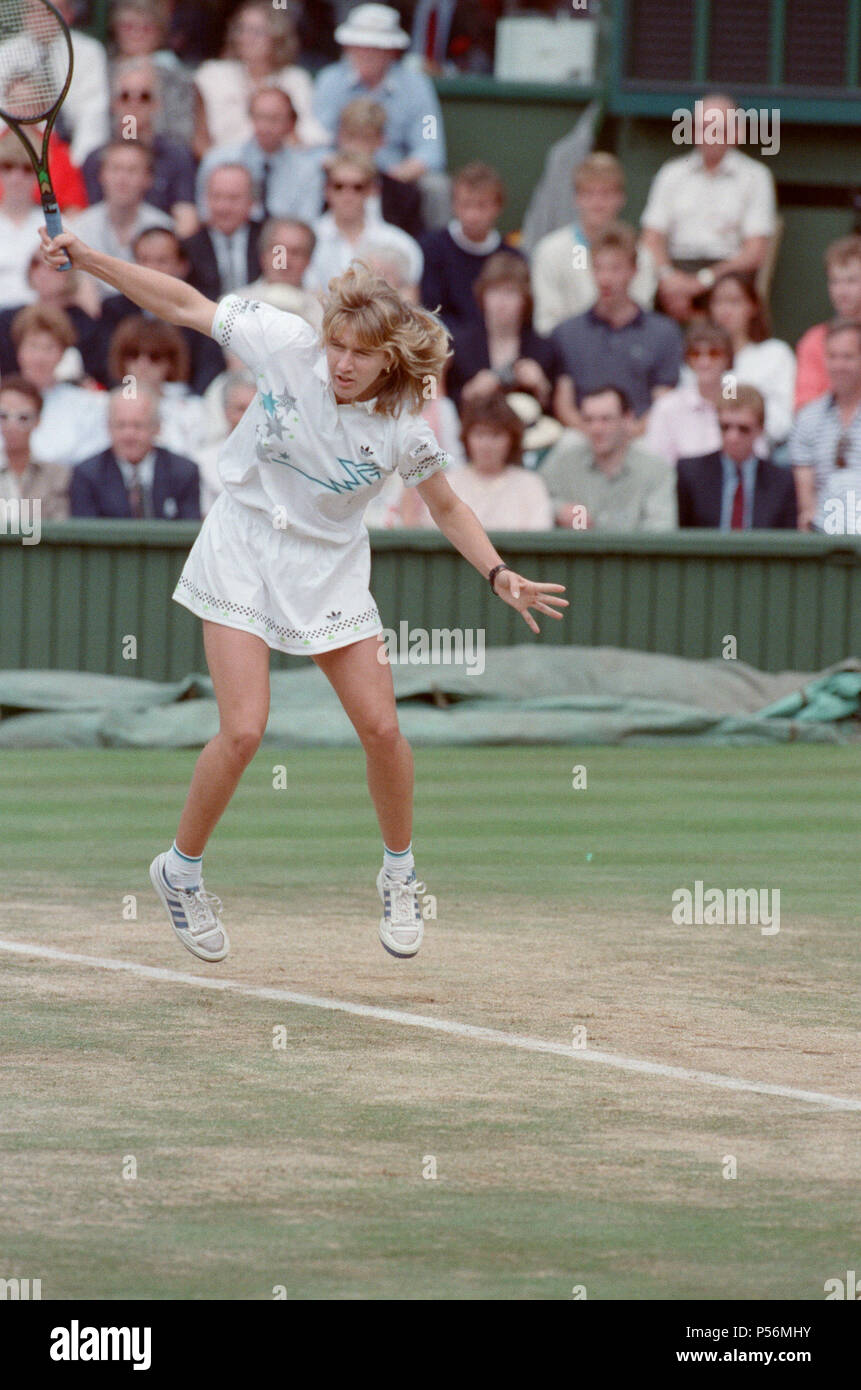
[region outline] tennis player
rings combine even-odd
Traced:
[[[416,486],[441,532],[536,633],[539,629],[530,609],[561,619],[563,585],[532,582],[505,565],[470,508],[456,498],[443,473],[450,460],[420,414],[427,382],[438,380],[448,353],[448,333],[434,315],[407,302],[359,262],[331,282],[320,335],[298,316],[230,294],[216,305],[180,279],[95,252],[69,231],[50,239],[43,230],[43,258],[57,268],[66,253],[73,263],[169,323],[208,334],[242,360],[256,376],[257,394],[221,450],[219,468],[224,487],[206,517],[172,596],[202,619],[205,650],[219,711],[220,729],[200,753],[172,847],[151,864],[150,877],[182,945],[205,962],[221,961],[230,949],[220,900],[203,887],[202,860],[205,846],[261,741],[269,712],[269,649],[310,656],[329,680],[365,749],[368,783],[383,839],[383,864],[376,881],[383,908],[378,934],[387,952],[399,958],[414,956],[422,943],[423,923],[412,846],[413,762],[410,746],[399,730],[391,671],[385,658],[380,615],[369,591],[370,547],[363,516],[367,503],[396,468],[407,486]]]

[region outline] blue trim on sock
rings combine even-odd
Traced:
[[[182,859],[190,863],[201,863],[203,856],[193,857],[185,855],[183,852],[179,851],[174,840],[172,847],[173,851]]]
[[[412,843],[408,848],[403,851],[393,851],[384,845],[384,852],[393,858],[404,858],[412,853]]]

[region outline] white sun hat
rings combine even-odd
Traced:
[[[349,12],[347,20],[335,29],[334,38],[340,45],[398,50],[408,48],[411,38],[400,26],[400,18],[398,12],[390,6],[373,3],[359,5]]]

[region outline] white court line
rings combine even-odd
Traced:
[[[0,950],[19,955],[41,958],[131,974],[143,978],[238,994],[269,1001],[324,1009],[479,1041],[496,1043],[521,1050],[562,1056],[572,1061],[609,1066],[619,1070],[707,1085],[725,1090],[774,1096],[821,1106],[833,1110],[861,1112],[861,1100],[763,1082],[757,1082],[589,1049],[575,1049],[569,1044],[508,1033],[490,1028],[357,1003],[244,984],[237,981],[194,975],[132,962],[65,952],[52,947],[0,939]]]

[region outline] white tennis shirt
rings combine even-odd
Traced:
[[[420,416],[403,412],[398,417],[373,413],[373,401],[340,406],[335,400],[325,350],[320,347],[317,333],[302,318],[260,302],[228,295],[219,302],[212,326],[212,338],[238,356],[256,376],[258,393],[221,449],[217,467],[225,489],[239,503],[266,514],[274,526],[298,537],[325,542],[348,543],[367,533],[362,523],[366,506],[396,468],[406,486],[414,486],[449,465],[452,458],[440,446],[430,426]]]

